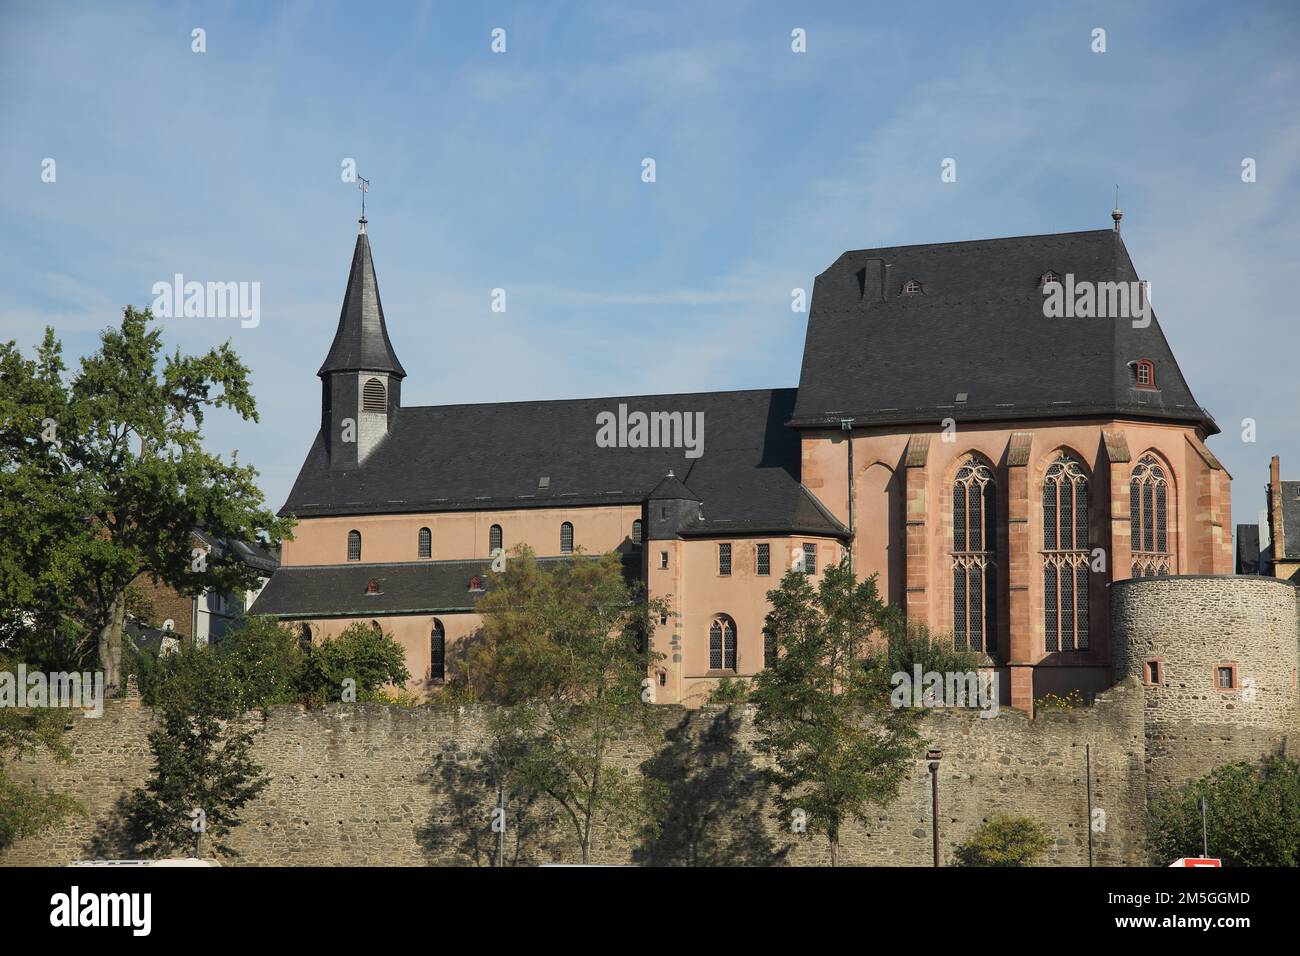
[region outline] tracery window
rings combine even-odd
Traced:
[[[1168,508],[1169,486],[1165,469],[1153,455],[1144,455],[1133,469],[1130,485],[1130,517],[1132,562],[1131,577],[1165,576],[1171,573],[1171,559],[1168,546]]]
[[[953,532],[952,555],[954,633],[956,649],[992,653],[996,648],[996,487],[991,466],[971,455],[958,470],[953,482]]]
[[[711,670],[736,670],[737,653],[736,648],[736,628],[733,620],[725,615],[720,615],[713,620],[710,629],[710,649],[709,666]]]
[[[1088,478],[1080,462],[1064,452],[1049,467],[1044,478],[1042,492],[1044,532],[1043,553],[1045,638],[1047,652],[1086,650],[1089,645],[1089,576]]]

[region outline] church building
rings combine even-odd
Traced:
[[[1046,693],[1095,692],[1111,685],[1110,583],[1131,577],[1232,573],[1230,477],[1205,442],[1220,429],[1195,399],[1150,308],[1104,312],[1140,281],[1120,236],[1118,209],[1114,229],[847,251],[815,280],[798,388],[419,407],[402,405],[404,370],[389,336],[363,217],[337,329],[321,366],[321,425],[282,512],[298,518],[295,536],[251,612],[282,619],[318,643],[356,622],[376,622],[403,644],[414,692],[432,692],[451,675],[457,643],[472,635],[493,556],[524,542],[543,559],[617,551],[652,596],[673,609],[654,635],[656,701],[699,705],[723,676],[751,677],[764,668],[766,595],[792,567],[814,577],[846,558],[860,577],[876,574],[881,595],[916,621],[985,656],[999,674],[1002,704],[1027,710]]]

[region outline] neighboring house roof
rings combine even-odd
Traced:
[[[278,559],[261,543],[251,543],[218,538],[200,529],[196,529],[193,534],[210,548],[213,557],[219,559],[229,557],[267,576],[273,573],[279,565]]]
[[[1300,481],[1284,481],[1280,481],[1282,518],[1281,549],[1274,545],[1274,556],[1283,559],[1300,559]]]
[[[363,231],[357,237],[349,278],[334,340],[318,375],[334,371],[380,371],[402,378],[406,374],[395,354],[387,332],[368,237]]]
[[[473,578],[485,585],[489,582],[490,559],[303,566],[282,566],[270,580],[248,613],[282,618],[327,617],[361,617],[410,613],[444,613],[472,611],[484,592],[469,589]],[[642,554],[638,551],[623,554],[623,573],[630,582],[639,577]],[[539,565],[584,559],[580,557],[537,558]],[[377,593],[367,593],[371,580],[377,585]]]
[[[319,432],[281,513],[302,518],[317,516],[639,504],[657,487],[670,469],[703,504],[705,518],[690,534],[794,533],[845,536],[848,531],[799,483],[800,447],[798,434],[785,427],[796,403],[794,388],[567,400],[400,408],[393,417],[390,433],[361,467],[332,468]],[[597,446],[597,416],[604,411],[618,416],[620,404],[628,411],[703,413],[702,457],[688,459],[683,448],[626,448]]]
[[[943,421],[1012,420],[1090,416],[1132,416],[1191,422],[1217,433],[1212,417],[1195,401],[1154,315],[1146,328],[1134,328],[1131,319],[1046,318],[1042,278],[1048,272],[1094,282],[1136,282],[1139,277],[1116,230],[1083,232],[848,251],[815,280],[797,403],[791,425],[802,426],[836,425],[849,416],[860,426]],[[1156,389],[1137,388],[1133,364],[1141,359],[1153,360]],[[918,280],[921,292],[901,294],[908,280]]]
[[[1258,524],[1237,524],[1236,529],[1237,540],[1236,553],[1236,573],[1246,575],[1260,574],[1260,530]]]

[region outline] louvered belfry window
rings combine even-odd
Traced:
[[[736,670],[736,630],[734,622],[727,616],[719,616],[713,620],[710,629],[710,655],[709,666],[711,670]]]
[[[1171,558],[1168,545],[1168,508],[1169,486],[1165,469],[1153,455],[1144,455],[1132,471],[1130,486],[1130,518],[1132,562],[1131,577],[1165,576],[1171,574]]]
[[[363,387],[363,410],[383,412],[387,409],[385,384],[378,378],[370,378]]]
[[[1089,645],[1089,576],[1088,478],[1080,462],[1069,454],[1062,454],[1048,467],[1043,484],[1043,538],[1044,611],[1046,650],[1050,652],[1086,650]]]
[[[953,536],[952,553],[954,641],[957,649],[992,653],[996,648],[996,486],[991,466],[972,455],[958,468],[953,485]]]

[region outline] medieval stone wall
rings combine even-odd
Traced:
[[[1149,784],[1152,792],[1199,777],[1221,764],[1271,753],[1293,755],[1300,740],[1300,696],[1297,691],[1297,589],[1289,583],[1265,577],[1221,575],[1131,579],[1112,583],[1112,656],[1115,680],[1131,675],[1144,683]],[[1232,688],[1219,687],[1218,669],[1229,668],[1233,673]]]
[[[231,837],[244,865],[487,864],[496,842],[488,824],[495,795],[481,768],[486,729],[481,713],[360,704],[335,705],[316,711],[277,707],[260,724],[254,755],[273,780],[269,788],[245,813],[245,822]],[[943,750],[939,773],[941,843],[944,862],[951,862],[953,847],[992,814],[1026,814],[1043,824],[1055,840],[1044,862],[1085,866],[1089,854],[1085,746],[1091,746],[1094,807],[1104,812],[1105,826],[1094,834],[1094,859],[1100,866],[1139,863],[1144,787],[1141,689],[1133,682],[1113,689],[1088,709],[1041,714],[1035,721],[1005,708],[996,718],[982,719],[969,712],[935,712],[922,725],[927,746]],[[671,815],[655,840],[598,837],[594,862],[663,864],[821,864],[828,861],[824,840],[797,836],[773,819],[770,797],[753,744],[752,715],[746,707],[664,710],[667,725],[661,744],[627,743],[615,755],[621,765],[665,782]],[[15,777],[75,795],[88,815],[55,832],[19,842],[0,859],[3,864],[60,864],[76,859],[122,856],[115,843],[118,798],[144,782],[152,765],[146,737],[153,714],[133,701],[113,701],[100,719],[73,718],[69,735],[75,758],[63,765],[41,756],[11,766]],[[931,865],[930,772],[919,757],[896,802],[873,813],[868,825],[851,824],[843,836],[842,864]],[[578,861],[576,842],[558,818],[542,833],[524,834],[520,857],[525,862]]]

